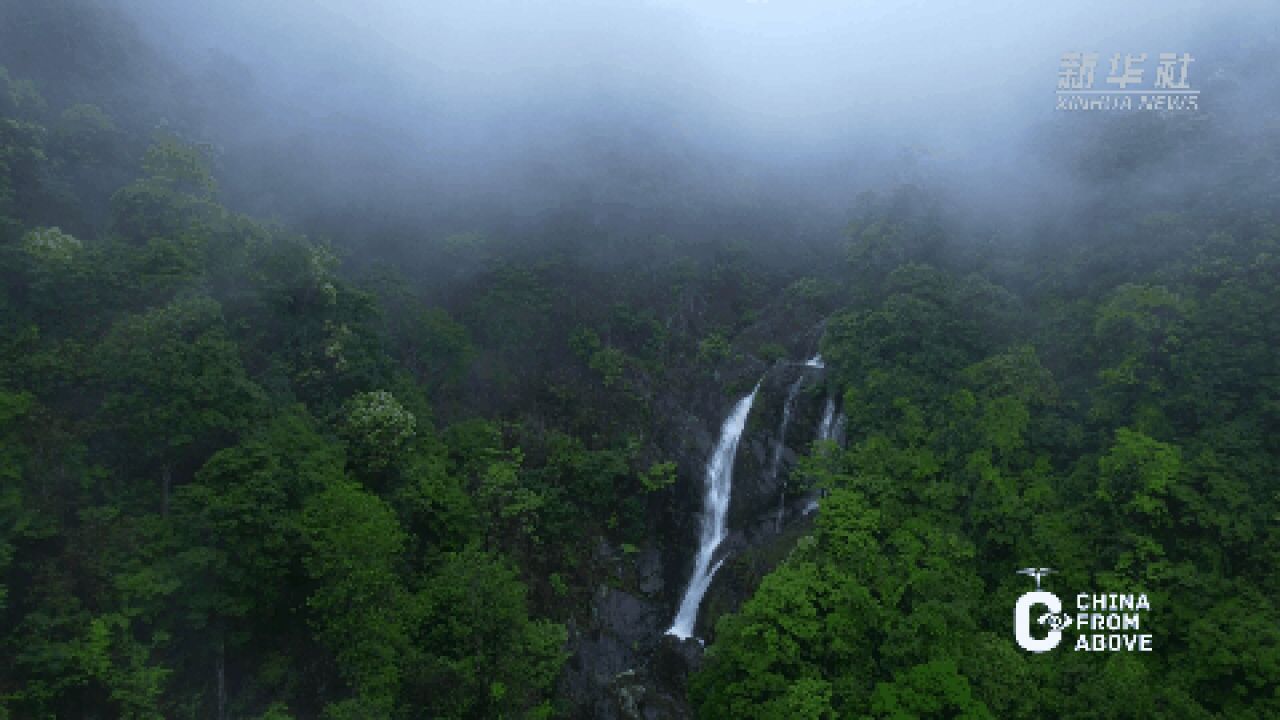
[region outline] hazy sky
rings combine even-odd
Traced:
[[[1191,79],[1212,60],[1205,29],[1280,20],[1277,3],[1164,0],[1157,2],[890,2],[886,0],[471,0],[451,2],[324,0],[209,0],[195,4],[162,0],[123,0],[148,36],[197,77],[217,77],[209,86],[230,95],[210,101],[211,113],[226,112],[233,142],[292,142],[333,159],[326,167],[354,178],[422,184],[425,193],[528,195],[545,204],[564,188],[655,185],[685,182],[758,192],[761,184],[799,182],[830,188],[854,176],[896,181],[916,171],[970,175],[975,185],[1003,183],[1010,167],[1030,164],[1043,137],[1028,130],[1054,119],[1054,92],[1060,55],[1065,51],[1191,53],[1198,57]]]

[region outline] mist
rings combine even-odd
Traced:
[[[448,4],[217,0],[199,5],[133,0],[123,4],[142,36],[185,82],[188,116],[174,121],[218,148],[223,170],[238,176],[236,204],[268,215],[289,207],[296,221],[341,207],[366,208],[369,222],[447,217],[457,230],[477,216],[534,219],[575,207],[602,223],[742,217],[744,213],[822,224],[841,220],[858,191],[922,182],[948,192],[960,208],[1017,219],[1029,210],[1073,200],[1082,191],[1053,155],[1092,119],[1055,113],[1053,94],[1060,55],[1072,49],[1100,52],[1104,59],[1114,52],[1189,52],[1197,57],[1190,78],[1203,86],[1261,17],[1278,15],[1263,3],[1190,2],[1074,3],[1026,12],[1019,3],[759,2],[490,1]],[[1230,100],[1210,86],[1203,101],[1210,112]]]

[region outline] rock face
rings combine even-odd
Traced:
[[[698,638],[708,638],[719,615],[736,610],[797,539],[809,529],[813,517],[805,512],[810,499],[788,489],[789,476],[798,456],[807,452],[818,431],[828,394],[824,370],[804,366],[805,352],[817,344],[813,330],[792,341],[795,361],[767,364],[743,354],[735,367],[722,370],[714,382],[692,391],[663,393],[652,402],[662,426],[654,428],[658,443],[676,463],[679,480],[667,511],[653,530],[653,542],[629,556],[604,544],[595,552],[597,567],[609,567],[610,581],[600,585],[593,597],[591,619],[583,625],[570,623],[570,660],[561,681],[560,696],[570,701],[572,718],[608,720],[684,719],[693,716],[686,701],[687,679],[701,664],[703,647],[698,639],[682,640],[665,635],[687,585],[697,547],[705,468],[722,423],[736,401],[763,378],[738,450],[728,521],[730,534],[720,548],[728,556],[704,598],[695,629]],[[783,412],[793,387],[790,420],[781,436]]]
[[[797,363],[780,363],[770,370],[763,384],[736,459],[729,517],[730,534],[721,548],[727,558],[705,595],[696,628],[696,636],[712,641],[715,621],[726,612],[735,612],[795,543],[811,526],[813,515],[805,512],[811,500],[790,477],[800,455],[807,453],[818,433],[829,391],[824,370]],[[783,417],[789,396],[791,400],[790,416],[783,435]]]
[[[735,480],[728,524],[733,528],[752,534],[776,534],[775,523],[780,500],[795,499],[795,494],[782,495],[798,456],[807,452],[817,432],[826,402],[825,371],[795,363],[776,366],[766,376],[742,442],[735,467]],[[784,437],[779,436],[788,398],[792,401]]]
[[[596,552],[596,561],[620,570],[611,581],[640,588],[635,594],[609,584],[600,584],[593,597],[591,618],[584,627],[570,621],[569,630],[572,655],[560,680],[559,695],[573,703],[571,717],[596,720],[657,720],[661,718],[683,719],[689,717],[684,698],[684,680],[701,655],[701,646],[691,640],[693,647],[681,647],[679,641],[662,634],[670,620],[665,598],[661,558],[655,547],[627,556],[603,544]]]
[[[578,716],[603,718],[620,717],[608,692],[600,692],[615,685],[617,680],[640,664],[641,652],[648,649],[661,633],[659,607],[638,597],[614,588],[601,585],[596,594],[591,626],[586,628],[571,627],[571,642],[575,650],[562,681],[564,694],[583,703]]]

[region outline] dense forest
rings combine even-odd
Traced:
[[[794,218],[795,209],[629,211],[603,222],[586,202],[525,220],[468,210],[420,221],[369,216],[361,203],[300,213],[316,196],[266,186],[304,180],[309,170],[261,174],[284,155],[228,155],[198,119],[211,110],[122,18],[96,4],[67,0],[43,27],[22,24],[24,2],[3,4],[0,87],[0,718],[13,718],[815,718],[1280,718],[1280,124],[1272,112],[1239,122],[1255,97],[1278,98],[1275,37],[1218,60],[1258,94],[1219,79],[1217,112],[1057,118],[1050,161],[1090,193],[1008,227],[976,215],[938,184],[889,182],[848,199],[837,223]],[[826,367],[807,394],[837,398],[845,429],[839,441],[777,438],[791,496],[820,498],[818,509],[743,542],[727,562],[699,621],[699,642],[639,631],[611,653],[633,666],[601,678],[590,648],[623,600],[667,623],[687,582],[709,440],[738,396],[819,351]],[[1049,587],[1146,594],[1153,653],[1024,652],[1013,642],[1012,607],[1032,583],[1015,569],[1052,565]],[[645,176],[646,201],[665,190]],[[777,425],[761,412],[748,429]]]

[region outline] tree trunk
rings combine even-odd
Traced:
[[[225,633],[220,630],[219,634],[216,664],[217,708],[217,720],[226,720],[226,694],[225,671]]]
[[[162,517],[167,517],[169,508],[169,500],[171,484],[171,469],[169,465],[165,464],[162,470],[162,502],[161,507]]]

